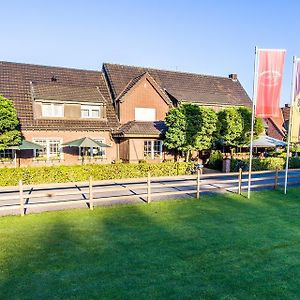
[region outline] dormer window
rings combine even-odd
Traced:
[[[45,117],[64,117],[64,106],[63,104],[53,103],[42,103],[42,116]]]
[[[81,117],[84,118],[103,118],[103,106],[97,105],[81,105]]]

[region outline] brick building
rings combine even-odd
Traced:
[[[62,145],[67,142],[85,137],[89,137],[102,142],[107,147],[86,149],[87,162],[111,162],[115,160],[134,162],[141,160],[161,161],[169,155],[164,151],[162,136],[165,130],[164,118],[170,108],[186,102],[192,102],[219,110],[225,107],[236,106],[246,106],[251,107],[251,101],[234,73],[226,77],[213,76],[111,64],[103,64],[102,71],[92,71],[6,62],[0,62],[0,94],[7,98],[12,100],[17,110],[24,139],[44,146],[44,150],[33,150],[21,151],[21,165],[68,164],[82,163],[82,149]],[[8,150],[0,153],[1,157],[8,160],[14,156],[13,150]]]

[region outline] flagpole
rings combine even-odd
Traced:
[[[257,75],[258,55],[258,48],[256,45],[255,50],[255,54],[254,73],[253,87],[252,104],[252,108],[251,127],[250,148],[249,163],[248,184],[248,199],[250,199],[251,187],[252,164],[253,152],[253,141],[254,131],[255,113],[255,109],[257,93]]]
[[[285,175],[284,190],[284,194],[287,194],[288,174],[289,160],[290,152],[291,132],[292,124],[293,112],[295,93],[295,85],[296,79],[295,81],[296,69],[296,56],[293,56],[293,67],[291,85],[291,93],[290,106],[289,121],[288,132],[287,151],[286,158]]]

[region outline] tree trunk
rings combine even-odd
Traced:
[[[190,150],[187,150],[186,155],[186,162],[189,162],[190,156]]]

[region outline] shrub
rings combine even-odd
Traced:
[[[223,159],[223,155],[221,151],[219,150],[212,150],[207,164],[208,168],[210,168],[216,170],[222,170]]]
[[[283,169],[285,165],[285,159],[280,157],[269,157],[263,159],[257,158],[253,158],[252,163],[252,170],[254,171],[269,170],[275,170],[277,166],[278,169]],[[249,169],[249,159],[244,160],[240,159],[232,159],[231,162],[231,171],[236,172],[237,172],[240,167],[244,171],[248,171]]]
[[[293,157],[289,158],[289,168],[293,169],[294,168],[300,168],[300,158],[298,157]]]
[[[24,184],[32,184],[55,183],[87,181],[91,175],[94,180],[105,180],[114,179],[133,178],[146,177],[149,170],[152,177],[165,176],[187,175],[191,173],[195,165],[194,163],[176,162],[165,162],[163,163],[151,163],[129,164],[115,163],[117,164],[94,164],[79,166],[61,166],[39,167],[6,168],[0,169],[0,186],[14,186],[18,184],[18,181],[22,179]]]

